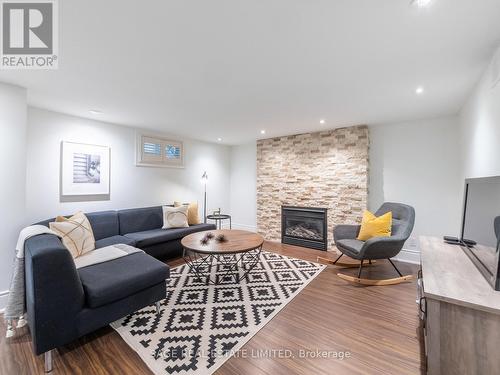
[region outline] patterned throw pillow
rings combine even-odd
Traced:
[[[178,207],[163,206],[163,225],[162,229],[189,227],[188,220],[188,205],[183,205]]]
[[[198,207],[198,203],[196,202],[192,202],[188,204],[184,204],[184,205],[188,205],[188,224],[191,225],[196,225],[201,223],[199,216]],[[175,201],[174,203],[174,207],[179,207],[183,205],[181,202]]]
[[[67,218],[60,216],[57,217],[55,222],[49,223],[50,229],[60,235],[63,243],[70,252],[73,258],[77,258],[84,254],[89,252],[95,249],[95,240],[90,223],[83,212],[79,212],[69,218]]]

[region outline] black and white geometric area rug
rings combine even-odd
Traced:
[[[172,269],[166,298],[162,303],[161,315],[157,315],[155,305],[147,307],[111,324],[111,325],[139,355],[155,375],[174,374],[211,374],[234,354],[326,267],[320,264],[262,251],[260,260],[249,274],[237,284],[232,278],[227,284],[215,285],[207,285],[193,275],[186,264]],[[224,272],[216,266],[211,268],[213,273]]]

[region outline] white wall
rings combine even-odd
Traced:
[[[468,178],[481,177],[500,175],[500,82],[494,87],[492,87],[492,79],[493,61],[485,71],[482,78],[460,113],[461,143],[461,147],[463,155],[463,176]],[[497,52],[499,67],[500,65],[500,48]]]
[[[461,176],[460,150],[458,146],[459,138],[458,117],[417,121],[405,123],[370,126],[370,163],[369,210],[375,210],[385,201],[392,201],[406,203],[413,206],[416,211],[416,220],[412,237],[405,246],[405,251],[401,253],[400,259],[418,262],[418,236],[423,235],[441,236],[446,235],[458,236],[460,227],[463,182]]]
[[[230,191],[230,202],[233,228],[256,231],[256,182],[257,178],[256,173],[256,141],[250,143],[231,147]]]
[[[3,165],[0,186],[0,303],[0,310],[5,307],[13,262],[15,254],[15,247],[19,231],[22,227],[25,219],[25,210],[26,146],[26,115],[27,109],[26,90],[18,87],[0,83],[0,159]]]
[[[201,215],[203,200],[203,187],[201,183],[201,175],[205,169],[210,177],[207,188],[208,198],[208,212],[220,207],[224,212],[229,210],[229,163],[230,148],[226,146],[184,139],[185,155],[185,169],[167,168],[135,167],[135,129],[71,116],[30,107],[28,111],[27,168],[27,186],[26,190],[27,210],[26,223],[33,222],[63,214],[70,214],[80,210],[88,212],[93,211],[139,207],[171,203],[175,200],[186,201],[198,201]],[[110,200],[86,202],[60,202],[59,186],[60,182],[60,163],[61,141],[69,141],[110,146],[111,150],[111,189]]]

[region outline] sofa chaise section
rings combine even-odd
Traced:
[[[169,268],[163,263],[158,261],[150,256],[144,256],[144,253],[135,253],[113,260],[85,267],[77,270],[84,290],[86,305],[91,308],[96,308],[122,299],[146,289],[153,285],[164,283],[169,276]]]
[[[36,354],[41,354],[68,343],[90,332],[139,309],[164,299],[166,294],[166,280],[169,276],[168,266],[144,253],[137,253],[121,258],[77,270],[71,254],[63,245],[58,237],[48,234],[31,237],[25,243],[26,299],[28,321]],[[111,267],[119,260],[122,279],[111,282],[102,274],[103,267]],[[125,283],[128,274],[130,278],[125,291],[115,286],[119,282]],[[104,310],[107,314],[100,314],[98,309]],[[145,267],[140,269],[135,266],[141,264]],[[138,287],[132,287],[133,283],[138,283]]]

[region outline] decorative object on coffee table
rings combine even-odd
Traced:
[[[200,244],[205,246],[208,245],[209,241],[209,238],[206,236],[200,239]]]
[[[259,261],[261,251],[263,242],[263,237],[256,233],[239,230],[217,230],[215,231],[207,231],[190,234],[182,239],[181,243],[184,249],[184,258],[191,270],[200,282],[206,284],[224,284],[230,282],[238,282],[244,278],[255,266]],[[212,275],[212,267],[218,267],[218,272]],[[210,233],[215,237],[209,238]]]
[[[220,210],[216,211],[212,214],[207,216],[207,219],[214,220],[218,229],[222,229],[222,221],[225,220],[229,220],[229,229],[232,229],[232,225],[231,216],[227,214],[221,214],[221,210],[219,209]]]
[[[220,234],[216,237],[216,241],[220,243],[223,243],[228,241],[226,236],[224,234]]]

